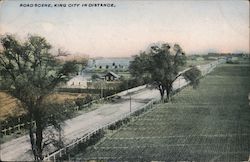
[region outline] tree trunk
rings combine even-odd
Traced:
[[[43,130],[41,120],[40,118],[42,118],[38,115],[36,118],[36,139],[37,155],[39,160],[43,160],[42,150],[43,152],[42,145],[43,137],[42,133],[43,135]]]
[[[30,116],[30,122],[29,133],[31,146],[34,157],[34,160],[37,161],[43,160],[43,156],[42,154],[43,148],[42,150],[43,133],[43,129],[41,117],[39,111],[37,109],[33,109],[29,116]],[[35,121],[35,130],[34,128],[33,121]],[[35,110],[36,112],[33,111]]]
[[[172,83],[169,83],[166,87],[167,100],[166,98],[167,102],[171,101],[170,100],[172,87]]]
[[[166,90],[167,98],[167,102],[171,101],[170,100],[170,89],[168,87]]]
[[[33,119],[32,114],[29,114],[29,123],[30,121],[29,129],[29,133],[31,146],[34,157],[34,160],[37,161],[38,159],[37,160],[37,155],[35,143],[35,139],[33,129]]]
[[[161,98],[162,103],[164,100],[165,89],[164,88],[162,85],[159,85],[158,88],[160,92]]]

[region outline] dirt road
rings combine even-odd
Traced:
[[[130,112],[130,98],[127,94],[126,96],[124,96],[115,103],[108,103],[100,105],[96,105],[98,109],[78,116],[72,119],[67,120],[65,123],[64,130],[63,134],[64,134],[65,143],[68,143],[77,138],[81,137],[86,133],[94,129],[99,127],[100,125],[104,125],[116,119],[123,114]],[[32,155],[31,148],[28,135],[12,140],[1,145],[1,160],[7,161],[26,160],[32,160]],[[146,89],[131,95],[131,110],[134,111],[149,101],[154,98],[160,97],[158,90],[152,89],[154,90]]]

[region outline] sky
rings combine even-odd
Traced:
[[[34,1],[3,0],[0,4],[0,34],[3,35],[7,33],[14,34],[21,40],[25,40],[29,34],[35,34],[45,37],[55,50],[61,48],[73,54],[86,54],[92,57],[121,57],[134,55],[144,50],[151,44],[157,42],[179,43],[187,54],[205,54],[209,52],[220,52],[224,53],[233,52],[249,52],[249,2],[246,0],[199,0],[201,1],[183,0],[138,0],[134,1],[130,0],[120,1],[116,0],[102,1],[98,0],[92,1],[76,1],[64,0],[58,1],[54,0]],[[82,7],[81,4],[114,4],[115,7]],[[54,7],[19,7],[21,4],[50,4]],[[55,7],[53,5],[58,3],[62,4],[66,4],[67,7]],[[74,4],[80,4],[80,7],[69,7]]]

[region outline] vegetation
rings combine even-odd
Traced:
[[[82,160],[101,159],[109,161],[245,161],[249,158],[250,134],[250,113],[248,97],[250,86],[250,63],[246,64],[225,64],[217,68],[204,79],[202,79],[199,87],[195,90],[189,87],[185,89],[180,93],[174,96],[171,103],[160,104],[156,108],[149,111],[138,118],[123,126],[116,132],[108,136],[98,143],[93,147],[89,147],[86,152],[81,152],[72,159],[77,160]]]
[[[58,111],[59,105],[47,101],[46,97],[52,93],[53,91],[61,82],[66,81],[70,74],[77,71],[76,61],[67,61],[62,64],[50,53],[51,45],[42,37],[30,35],[26,41],[22,42],[18,40],[12,35],[4,35],[1,39],[1,44],[3,49],[0,53],[0,67],[1,83],[4,89],[8,91],[10,95],[16,98],[20,101],[20,105],[27,111],[30,123],[35,122],[35,125],[30,124],[29,131],[30,141],[35,161],[44,159],[42,153],[45,146],[51,142],[58,146],[56,141],[44,140],[44,131],[47,126],[50,125],[56,130],[60,132],[61,128],[60,122],[64,119],[63,115],[58,113],[54,116],[50,116]],[[47,138],[50,138],[47,133]]]
[[[7,93],[5,92],[0,92],[0,122],[2,122],[9,118],[11,118],[15,117],[20,116],[26,113],[24,109],[22,107],[18,107],[18,100]]]
[[[196,67],[192,67],[190,70],[186,71],[183,75],[186,80],[190,81],[190,84],[194,87],[192,88],[197,88],[197,87],[199,84],[199,80],[202,75],[201,76],[201,71]]]
[[[151,46],[151,47],[150,51],[148,53],[144,52],[139,55],[135,56],[134,60],[131,63],[129,69],[133,77],[138,78],[140,79],[138,80],[146,80],[152,83],[156,84],[156,85],[160,92],[162,100],[164,99],[165,91],[167,96],[167,102],[170,98],[173,86],[173,82],[181,75],[180,71],[182,66],[186,65],[186,58],[185,54],[182,49],[178,44],[175,44],[172,48],[169,44],[165,43],[166,44]],[[198,73],[195,72],[191,74],[193,75],[187,75],[186,79],[197,80],[199,77]],[[196,72],[199,69],[195,69]]]
[[[70,159],[70,157],[74,157],[76,154],[78,150],[83,150],[81,151],[85,152],[87,148],[88,147],[95,144],[104,137],[104,131],[100,130],[97,133],[90,136],[89,139],[84,142],[79,143],[77,146],[78,147],[73,148],[73,150],[71,150],[68,154],[64,155],[63,156],[58,158],[57,160],[62,161],[64,161],[66,159]]]
[[[75,102],[76,105],[79,106],[79,107],[91,102],[93,99],[94,98],[90,95],[87,95],[84,99],[82,98],[77,98]]]
[[[27,114],[27,113],[23,107],[20,107],[20,104],[18,104],[18,100],[10,95],[6,92],[2,91],[2,93],[0,90],[0,122],[4,122],[4,124],[2,124],[2,127],[6,124],[12,120],[13,120],[17,121],[13,123],[17,124],[18,124],[18,118],[23,117]],[[84,93],[77,93],[59,92],[55,92],[46,97],[47,102],[50,102],[62,105],[67,101],[73,103],[77,100],[85,100],[85,97],[89,96]],[[13,126],[13,124],[12,125],[9,126]]]

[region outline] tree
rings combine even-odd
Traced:
[[[159,89],[161,95],[161,99],[164,100],[165,91],[167,96],[167,101],[169,101],[173,86],[173,82],[181,75],[180,71],[182,67],[186,64],[186,58],[185,54],[182,49],[178,44],[175,44],[171,49],[171,47],[168,43],[164,43],[160,45],[155,45],[151,46],[149,51],[147,52],[141,52],[140,55],[135,55],[134,60],[130,62],[129,70],[133,77],[138,78],[142,80],[147,80],[148,84],[150,82],[156,84],[158,89]],[[189,77],[185,78],[189,79]]]
[[[95,74],[94,73],[91,77],[92,80],[94,81],[100,78],[99,75]]]
[[[51,46],[46,40],[45,38],[38,36],[30,35],[27,40],[23,42],[19,41],[12,35],[5,35],[0,38],[2,49],[0,52],[0,75],[2,79],[2,82],[5,82],[5,88],[12,96],[16,97],[27,111],[27,116],[30,123],[34,122],[35,124],[30,124],[29,133],[31,147],[35,160],[43,160],[43,150],[48,143],[44,139],[44,130],[49,126],[55,130],[60,132],[61,128],[60,123],[63,119],[63,115],[59,114],[54,114],[54,112],[58,112],[58,105],[47,102],[46,97],[48,97],[58,85],[60,83],[65,81],[69,78],[69,74],[77,71],[75,62],[71,61],[65,62],[62,64],[50,52]]]
[[[61,48],[58,49],[58,54],[55,56],[58,57],[61,62],[62,63],[72,61],[78,65],[77,68],[78,66],[78,71],[77,71],[79,75],[83,72],[82,71],[88,64],[89,57],[86,55],[80,55],[78,54],[70,55],[69,52],[68,52]]]
[[[107,86],[105,81],[103,80],[99,80],[93,83],[93,87],[96,89],[99,89],[100,91],[100,98],[103,98],[104,96],[103,91],[106,87]]]
[[[79,71],[78,74],[80,75],[81,74],[83,69],[88,65],[88,60],[90,59],[86,56],[79,57],[81,56],[78,57],[78,58],[73,61],[77,61],[75,62],[80,66],[78,67]]]
[[[193,66],[192,68],[184,73],[183,74],[184,78],[189,81],[190,81],[190,83],[193,87],[194,88],[196,89],[199,84],[199,79],[200,79],[202,75],[201,72],[197,67]]]

